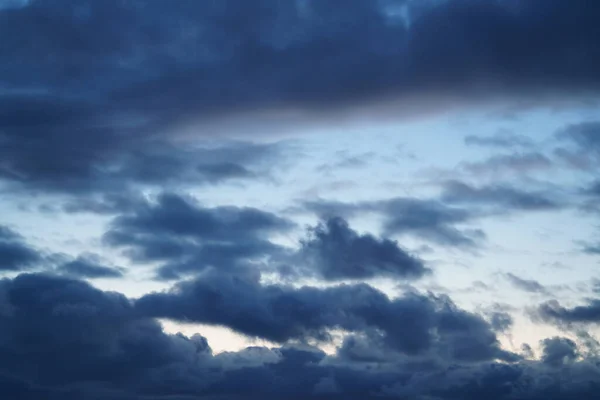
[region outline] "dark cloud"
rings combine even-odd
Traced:
[[[101,265],[100,260],[96,257],[86,255],[67,262],[61,265],[57,268],[57,272],[66,274],[73,277],[82,278],[120,278],[124,276],[124,272],[123,269]]]
[[[124,389],[140,394],[149,393],[160,394],[165,388],[178,382],[182,385],[180,393],[192,390],[200,390],[207,382],[193,382],[187,374],[208,376],[207,369],[211,352],[205,339],[199,335],[189,338],[179,335],[165,335],[156,321],[137,318],[129,301],[119,293],[102,292],[80,281],[41,275],[21,275],[13,280],[0,281],[0,320],[0,376],[12,377],[8,389],[27,399],[48,391],[58,397],[61,393],[75,399],[87,392],[97,391],[99,399],[110,399],[109,392]],[[3,393],[8,393],[5,378],[0,380]]]
[[[55,120],[45,121],[46,113],[58,113],[54,110],[48,111],[43,109],[46,105],[31,105],[28,101],[22,104],[14,99],[8,99],[4,110],[5,116],[1,117],[0,151],[3,161],[0,165],[0,178],[10,183],[14,189],[28,189],[84,195],[98,193],[118,194],[143,186],[174,186],[186,184],[212,184],[239,179],[252,179],[265,176],[269,171],[269,166],[282,150],[282,145],[276,144],[224,143],[200,146],[181,143],[170,143],[167,138],[149,134],[138,129],[108,126],[76,116],[77,112],[75,105],[65,104],[62,111],[65,115]],[[18,119],[22,112],[25,119],[21,124]],[[37,108],[42,108],[40,116],[36,116]],[[49,99],[47,103],[52,104],[57,100]],[[20,115],[8,115],[11,111]]]
[[[565,206],[564,202],[559,198],[560,196],[542,192],[529,191],[518,189],[508,185],[501,184],[476,187],[460,181],[449,181],[444,184],[444,188],[441,197],[445,202],[459,204],[485,205],[492,206],[500,213],[504,213],[521,210],[526,211],[536,211],[553,210],[561,208]]]
[[[136,301],[136,307],[141,314],[154,317],[225,326],[252,337],[260,337],[279,342],[294,339],[305,340],[311,338],[328,341],[330,329],[340,329],[352,332],[378,331],[378,337],[389,348],[404,354],[413,355],[434,350],[446,354],[450,358],[469,362],[496,359],[513,360],[512,354],[500,349],[499,344],[489,324],[480,317],[459,309],[446,297],[434,298],[411,293],[393,300],[366,284],[344,285],[322,289],[309,287],[295,288],[277,285],[262,286],[255,275],[243,276],[239,274],[235,276],[210,273],[194,281],[179,283],[173,291],[146,295]]]
[[[32,267],[42,260],[42,258],[36,249],[27,244],[24,238],[14,231],[7,227],[0,225],[0,271],[18,271],[27,269]]]
[[[318,276],[328,280],[351,279],[366,279],[381,276],[404,279],[418,279],[430,271],[424,266],[422,261],[409,254],[395,242],[387,239],[379,239],[369,234],[361,235],[351,229],[345,220],[339,217],[329,219],[310,230],[309,237],[301,242],[300,262],[307,266],[309,274],[316,272]]]
[[[287,232],[295,226],[292,222],[271,213],[252,208],[222,207],[209,208],[200,206],[195,200],[168,193],[159,195],[155,201],[145,201],[132,210],[114,218],[110,229],[104,236],[105,243],[114,247],[127,249],[127,253],[134,261],[143,262],[159,261],[164,263],[159,272],[159,277],[163,279],[175,279],[180,274],[196,273],[208,267],[231,270],[284,252],[283,248],[269,241],[267,235]]]
[[[487,147],[504,149],[519,148],[529,148],[533,146],[533,143],[531,139],[525,136],[512,133],[508,131],[501,131],[493,135],[488,136],[470,135],[466,136],[464,139],[465,144],[469,146]]]
[[[272,348],[255,347],[213,355],[205,337],[166,334],[158,323],[141,315],[143,298],[134,303],[118,293],[101,291],[77,280],[41,275],[22,275],[0,281],[0,390],[7,396],[24,400],[45,399],[140,400],[188,400],[199,398],[224,400],[258,398],[271,399],[374,399],[383,396],[476,400],[483,396],[496,400],[593,399],[599,383],[597,359],[581,359],[583,353],[567,338],[551,338],[543,341],[542,361],[528,361],[499,350],[489,326],[482,318],[459,309],[446,298],[402,298],[392,301],[367,286],[330,289],[274,289],[273,308],[258,307],[257,312],[311,313],[303,307],[317,295],[333,299],[344,291],[344,303],[358,306],[355,316],[380,324],[387,334],[397,336],[393,339],[370,330],[347,337],[334,355],[328,356],[318,349],[303,345],[288,345]],[[198,311],[207,305],[228,312],[230,306],[241,307],[233,325],[252,314],[255,303],[234,300],[251,300],[239,284],[231,293],[217,291],[193,307]],[[415,354],[402,352],[397,340],[419,324],[421,313],[401,313],[413,309],[421,311],[429,301],[432,306],[431,322],[424,329],[433,329],[428,347]],[[397,318],[379,314],[387,306]],[[313,321],[317,323],[325,314],[318,309]],[[215,304],[218,294],[231,302]],[[335,313],[335,306],[324,302],[329,314]],[[364,301],[373,296],[380,299],[381,303]],[[494,363],[492,358],[505,358],[505,363]],[[170,296],[186,296],[187,289],[180,287],[184,291]],[[263,313],[266,323],[275,322]],[[337,318],[350,318],[340,311]],[[303,303],[293,303],[302,297]],[[395,324],[398,330],[388,330]],[[218,275],[227,280],[237,279]]]
[[[566,308],[562,306],[556,301],[550,301],[543,304],[537,309],[537,316],[541,317],[542,320],[558,324],[587,323],[596,323],[600,322],[600,300],[591,300],[587,305],[572,307],[574,308]]]
[[[521,290],[532,293],[547,294],[548,292],[547,288],[541,284],[537,280],[524,279],[514,274],[510,273],[503,274],[509,282],[515,287]]]
[[[563,366],[566,363],[574,362],[578,356],[577,344],[573,341],[571,339],[558,337],[544,339],[542,342],[542,362],[555,367]]]
[[[450,205],[436,199],[426,199],[399,197],[387,200],[368,202],[350,203],[322,200],[302,202],[303,209],[314,213],[325,219],[340,216],[346,218],[366,213],[374,213],[383,216],[383,228],[386,235],[410,235],[435,244],[466,249],[473,249],[481,246],[486,237],[484,232],[479,229],[472,229],[464,226],[486,215],[476,210]]]
[[[597,91],[600,56],[596,46],[598,6],[586,0],[509,2],[463,0],[416,2],[399,2],[355,0],[343,3],[339,0],[278,2],[263,0],[250,4],[244,1],[158,3],[150,5],[140,0],[126,2],[107,0],[97,4],[82,0],[70,0],[63,2],[34,0],[0,10],[0,36],[7,39],[0,54],[1,73],[0,90],[0,169],[2,179],[29,188],[75,191],[119,190],[135,182],[158,185],[186,180],[213,182],[224,179],[253,177],[262,174],[233,156],[208,165],[201,161],[205,152],[170,141],[170,131],[201,120],[206,123],[195,129],[202,136],[215,136],[212,122],[242,112],[276,118],[279,109],[299,109],[323,116],[324,112],[343,109],[350,104],[427,94],[473,99],[510,93],[521,95],[558,92]],[[232,130],[254,132],[251,126],[233,123]]]

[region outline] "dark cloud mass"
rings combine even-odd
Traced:
[[[0,10],[0,35],[5,39],[0,54],[0,159],[1,179],[30,188],[54,189],[64,192],[117,189],[135,182],[155,184],[192,179],[212,182],[226,178],[247,178],[253,176],[251,168],[233,157],[211,164],[202,163],[203,153],[171,142],[167,136],[172,128],[187,121],[264,108],[339,109],[350,103],[424,94],[449,94],[461,97],[476,95],[482,87],[487,94],[598,90],[600,54],[597,46],[599,6],[587,0],[479,1],[391,1],[341,0],[277,2],[266,0],[250,3],[244,1],[152,3],[141,1],[34,0]],[[199,135],[211,135],[210,129],[199,129]]]
[[[445,399],[478,399],[484,395],[493,399],[592,399],[598,387],[598,360],[581,361],[577,344],[568,338],[552,338],[544,340],[542,361],[526,360],[499,349],[489,325],[479,317],[456,308],[447,298],[424,297],[412,294],[394,301],[365,285],[340,287],[331,289],[270,287],[220,274],[183,285],[173,292],[146,296],[135,302],[115,292],[103,292],[77,280],[41,275],[22,275],[0,281],[0,386],[3,394],[25,400],[40,398],[57,399],[176,399],[321,398],[348,399],[415,396]],[[357,336],[348,336],[336,354],[328,356],[314,348],[296,345],[271,348],[249,348],[239,352],[214,355],[203,336],[168,335],[146,313],[163,314],[166,310],[193,318],[205,313],[222,321],[229,319],[232,326],[254,333],[263,329],[286,334],[302,334],[326,324],[339,324],[357,332]],[[381,365],[378,369],[369,368],[375,360]],[[493,363],[494,358],[505,359],[505,364]],[[378,327],[383,331],[367,329],[360,333],[367,326]],[[277,320],[291,314],[294,320]]]
[[[364,213],[374,213],[383,216],[383,229],[386,235],[405,235],[415,237],[438,245],[466,249],[473,249],[479,247],[485,240],[486,236],[482,230],[475,228],[470,228],[469,225],[485,215],[478,210],[465,208],[445,203],[437,199],[426,199],[402,197],[398,197],[387,200],[370,202],[348,203],[334,201],[320,200],[303,202],[302,208],[325,219],[340,216],[345,218]]]

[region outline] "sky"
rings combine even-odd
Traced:
[[[600,2],[577,0],[0,0],[0,393],[9,399],[172,400],[233,400],[254,399],[549,400],[596,399],[600,390],[600,81]]]

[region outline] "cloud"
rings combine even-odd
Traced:
[[[426,199],[402,197],[397,197],[385,200],[351,203],[324,200],[308,201],[302,203],[302,209],[315,213],[322,218],[340,217],[347,218],[366,213],[373,213],[382,216],[383,229],[386,236],[395,235],[410,235],[434,244],[471,250],[481,246],[486,237],[484,232],[478,229],[472,229],[461,226],[475,221],[485,215],[474,209],[469,209],[447,204],[437,199]]]
[[[410,234],[439,245],[468,249],[479,247],[485,238],[484,232],[478,229],[459,228],[457,225],[468,223],[478,218],[478,213],[462,208],[447,205],[436,200],[423,200],[404,198],[397,198],[381,203],[385,217],[384,228],[387,234]]]
[[[120,194],[141,187],[163,187],[196,184],[215,184],[233,180],[267,178],[271,162],[279,156],[283,148],[281,144],[259,144],[236,142],[195,144],[175,143],[163,134],[151,135],[136,128],[112,126],[110,121],[102,124],[87,119],[94,110],[80,110],[81,106],[56,99],[37,100],[6,98],[0,138],[0,179],[10,184],[13,190],[29,190],[71,194],[80,196],[92,194]]]
[[[502,311],[495,311],[490,313],[489,317],[490,323],[492,327],[495,331],[504,333],[509,332],[512,327],[514,323],[514,319],[508,312]]]
[[[344,111],[354,103],[377,109],[380,103],[414,104],[413,98],[449,96],[462,102],[511,94],[520,96],[597,90],[600,70],[595,31],[600,8],[587,1],[534,1],[523,3],[487,1],[370,2],[357,0],[342,3],[338,0],[281,3],[265,0],[250,5],[240,0],[220,2],[184,2],[173,5],[107,0],[99,4],[70,0],[65,2],[33,1],[0,9],[0,36],[8,38],[1,58],[3,81],[0,90],[0,168],[2,180],[30,189],[70,192],[119,191],[135,182],[159,185],[190,180],[211,183],[225,179],[257,177],[263,173],[231,156],[214,163],[197,162],[207,153],[172,141],[172,130],[190,126],[196,135],[215,138],[215,121],[233,121],[232,114],[262,116],[275,123],[288,127],[285,110],[298,110],[304,120],[323,119],[325,115]],[[241,122],[238,131],[255,132],[257,128]],[[437,104],[441,101],[422,101],[418,104]]]
[[[566,308],[560,305],[560,303],[556,301],[550,301],[543,304],[537,309],[537,314],[542,320],[558,324],[564,324],[568,325],[574,323],[596,323],[600,322],[600,300],[593,299],[586,305],[578,306],[571,308]]]
[[[306,266],[306,272],[310,274],[316,272],[318,276],[328,280],[355,279],[367,279],[380,276],[402,279],[418,279],[431,271],[423,265],[422,261],[409,254],[395,242],[388,239],[379,239],[369,234],[361,235],[351,229],[346,221],[341,218],[330,218],[310,230],[308,238],[301,242],[300,257],[299,262]]]
[[[495,155],[483,161],[477,162],[465,162],[460,165],[466,171],[475,175],[498,175],[506,173],[514,173],[522,175],[533,171],[548,170],[554,166],[552,160],[545,155],[538,152],[530,152],[526,153],[519,153],[504,155]]]
[[[329,163],[325,163],[317,167],[317,172],[331,173],[339,169],[352,168],[358,168],[366,166],[370,160],[377,156],[372,152],[367,152],[359,154],[351,155],[347,154],[347,152],[341,151],[336,153],[338,159]]]
[[[507,280],[515,287],[521,290],[532,293],[546,294],[548,293],[547,288],[538,282],[534,280],[524,279],[519,277],[514,274],[510,273],[503,274]]]
[[[585,245],[583,249],[583,252],[591,255],[599,255],[600,253],[600,245],[588,244],[590,245]]]
[[[596,170],[600,164],[600,140],[598,139],[600,131],[600,122],[596,121],[589,121],[580,123],[567,125],[556,133],[556,137],[561,140],[563,144],[555,149],[555,155],[564,162],[562,163],[571,168],[582,170]]]
[[[98,399],[111,398],[100,394],[119,388],[134,391],[160,393],[169,382],[185,382],[182,392],[202,388],[206,383],[190,381],[185,375],[191,373],[205,376],[211,352],[205,339],[200,336],[166,335],[156,321],[137,318],[129,301],[119,293],[103,292],[76,280],[40,275],[21,275],[13,280],[0,280],[1,321],[0,332],[0,376],[12,376],[9,388],[28,399],[45,392],[44,387],[58,398],[62,391],[73,398],[98,389]],[[6,381],[0,377],[0,385],[6,394]]]
[[[542,360],[524,360],[509,353],[499,351],[489,325],[479,317],[459,309],[446,298],[402,298],[392,301],[364,284],[360,290],[362,299],[344,295],[344,302],[363,305],[355,316],[362,314],[386,329],[394,325],[396,340],[417,328],[422,313],[399,314],[412,319],[410,325],[386,315],[375,316],[387,306],[395,312],[407,311],[412,301],[416,311],[429,302],[434,302],[430,323],[422,327],[436,331],[429,338],[429,352],[413,354],[402,353],[397,342],[370,330],[347,337],[334,355],[329,356],[318,349],[303,345],[287,345],[271,348],[256,347],[214,355],[204,337],[166,334],[157,322],[144,316],[138,300],[132,301],[117,293],[101,291],[81,281],[44,275],[21,275],[15,278],[0,280],[0,388],[4,394],[27,400],[43,397],[48,399],[139,400],[188,400],[199,398],[226,400],[256,398],[321,399],[323,393],[334,399],[374,399],[386,395],[474,400],[484,395],[497,400],[519,399],[536,400],[546,399],[549,390],[556,392],[555,400],[567,400],[573,398],[592,399],[600,379],[593,359],[581,352],[572,340],[564,338],[550,338],[543,341]],[[274,291],[279,297],[273,310],[302,311],[295,299],[314,302],[314,294],[340,293],[350,288],[328,289],[309,288],[312,295],[298,297],[281,286]],[[212,306],[227,313],[230,305],[245,309],[236,319],[249,316],[254,303],[232,302]],[[232,292],[216,292],[209,298],[233,299]],[[371,295],[384,300],[381,304],[362,302]],[[505,363],[495,363],[489,358],[506,357]],[[320,310],[314,315],[316,323],[324,315]],[[186,296],[186,289],[181,292],[173,292],[171,296]],[[202,309],[204,303],[196,302],[194,309]],[[241,299],[247,292],[234,290]],[[335,306],[324,304],[331,314]],[[219,275],[219,279],[236,279]],[[269,312],[261,307],[256,312]]]
[[[36,249],[32,248],[19,234],[7,227],[0,225],[0,271],[16,271],[25,270],[34,266],[43,259],[42,258]]]
[[[377,337],[390,349],[403,354],[414,355],[430,351],[442,352],[452,358],[467,362],[496,359],[514,360],[511,354],[500,349],[499,344],[489,324],[480,317],[457,308],[448,297],[436,298],[413,294],[391,300],[382,293],[365,284],[343,285],[320,289],[309,287],[294,288],[289,286],[273,285],[262,286],[254,275],[225,275],[211,272],[193,281],[179,283],[172,291],[145,295],[136,301],[135,306],[139,313],[146,316],[225,326],[252,337],[259,337],[278,342],[284,342],[291,339],[304,340],[310,339],[329,340],[331,329],[340,329],[351,332],[378,331]]]
[[[57,272],[66,274],[73,277],[82,278],[122,278],[124,275],[124,271],[119,268],[108,267],[100,264],[99,259],[90,255],[85,255],[64,263],[57,268]]]
[[[444,188],[441,197],[445,202],[452,204],[467,204],[476,205],[493,206],[498,212],[505,213],[513,211],[543,211],[560,209],[565,206],[557,194],[553,196],[549,193],[522,190],[508,185],[499,184],[476,187],[460,181],[449,181],[444,184]]]
[[[282,247],[267,240],[268,235],[287,232],[295,226],[292,222],[274,214],[253,208],[223,207],[208,208],[200,205],[193,199],[169,193],[163,193],[154,200],[141,203],[135,208],[115,217],[111,223],[110,228],[104,235],[104,242],[111,247],[127,249],[126,254],[135,262],[164,262],[158,273],[161,279],[175,279],[181,274],[193,274],[210,267],[233,270],[285,251]]]
[[[578,356],[578,350],[575,342],[567,338],[554,337],[545,339],[542,342],[542,362],[549,365],[556,367],[562,366],[566,363],[573,362]]]

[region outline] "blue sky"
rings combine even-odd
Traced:
[[[357,398],[539,400],[592,399],[600,386],[600,276],[597,271],[600,252],[600,156],[598,19],[600,7],[589,1],[525,0],[313,0],[131,1],[47,0],[0,2],[0,138],[0,392],[22,399],[236,399],[257,398],[340,399]]]

